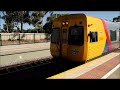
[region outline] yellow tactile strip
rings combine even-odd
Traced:
[[[114,58],[104,63],[93,69],[82,75],[81,75],[75,79],[99,79],[103,77],[101,76],[103,76],[107,73],[113,68],[119,64],[120,64],[120,55],[119,55]]]

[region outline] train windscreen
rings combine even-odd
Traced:
[[[69,45],[83,45],[84,43],[84,30],[83,26],[73,26],[69,28],[68,42]]]
[[[59,43],[60,37],[60,29],[58,28],[53,28],[51,38],[51,43]]]

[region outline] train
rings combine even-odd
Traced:
[[[85,63],[92,59],[100,56],[110,52],[120,47],[120,23],[110,21],[100,18],[93,16],[87,15],[83,13],[79,13],[81,14],[70,14],[61,16],[53,20],[52,29],[50,45],[50,52],[54,59],[55,58],[64,58],[67,60],[73,61],[76,62],[81,62]]]

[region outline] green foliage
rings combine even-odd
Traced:
[[[46,33],[51,33],[52,31],[52,24],[55,18],[57,18],[61,16],[65,15],[67,14],[53,14],[53,11],[48,18],[47,16],[47,23],[43,26],[43,30],[44,29]]]
[[[13,32],[14,25],[13,25],[10,23],[6,24],[3,24],[3,28],[5,31],[10,33]],[[7,30],[8,28],[8,32]]]
[[[50,22],[46,23],[43,27],[43,28],[45,31],[45,33],[51,33],[52,31],[52,22]]]
[[[1,18],[5,21],[6,25],[5,29],[7,26],[7,30],[9,30],[8,27],[9,25],[13,25],[13,26],[18,28],[18,25],[20,22],[21,26],[21,30],[20,28],[21,31],[19,32],[23,32],[23,27],[24,23],[28,23],[29,25],[32,24],[35,28],[36,26],[38,30],[40,28],[39,25],[41,25],[42,21],[40,21],[44,16],[47,12],[50,12],[48,11],[1,11],[3,14],[3,16],[0,16],[0,18]],[[9,32],[11,32],[10,30]]]
[[[113,22],[120,22],[120,16],[116,17],[114,17],[113,20]]]
[[[41,21],[40,21],[48,11],[32,11],[32,13],[30,19],[30,23],[28,24],[32,24],[35,28],[39,23],[39,25],[43,22]]]

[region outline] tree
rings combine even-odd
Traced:
[[[12,12],[13,14],[13,18],[15,26],[15,27],[19,28],[18,27],[19,22],[21,25],[21,27],[20,31],[23,32],[23,24],[25,23],[29,23],[29,20],[30,16],[29,15],[29,11],[14,11]]]
[[[113,20],[113,22],[120,22],[120,16],[116,17],[114,17]]]
[[[22,32],[23,22],[23,13],[25,12],[19,11],[2,11],[3,14],[2,19],[4,19],[4,20],[6,24],[6,25],[3,27],[7,29],[7,32],[9,32],[8,26],[13,25],[13,26],[18,28],[18,23],[21,23],[21,30]]]
[[[43,21],[40,21],[48,11],[0,11],[3,13],[2,20],[3,18],[6,24],[6,28],[9,33],[8,25],[14,25],[14,27],[17,27],[19,29],[18,25],[20,22],[21,26],[20,30],[22,33],[24,23],[28,23],[29,25],[32,24],[36,29],[36,27],[40,27],[40,26],[42,22]]]
[[[10,23],[8,24],[3,24],[3,29],[6,30],[4,31],[9,33],[13,32],[13,30],[14,26]],[[7,32],[7,30],[8,30],[8,31]]]
[[[42,19],[44,16],[48,11],[32,11],[32,13],[30,19],[30,24],[32,24],[35,28],[37,31],[37,32],[41,32],[38,30],[42,30],[42,24],[41,26],[42,22]]]
[[[51,33],[52,31],[52,24],[54,19],[64,15],[67,15],[65,14],[53,14],[53,13],[52,11],[49,17],[47,17],[47,21],[45,25],[43,26],[43,30],[44,29],[46,33]]]
[[[45,31],[45,33],[51,33],[52,31],[52,22],[47,22],[43,27],[43,28]]]
[[[12,27],[13,27],[12,21],[13,23],[12,15],[10,11],[6,12],[5,11],[1,11],[3,15],[2,17],[1,15],[2,20],[3,18],[6,24],[4,25],[4,29],[5,29],[7,33],[8,31],[8,33],[12,31],[11,28]]]

